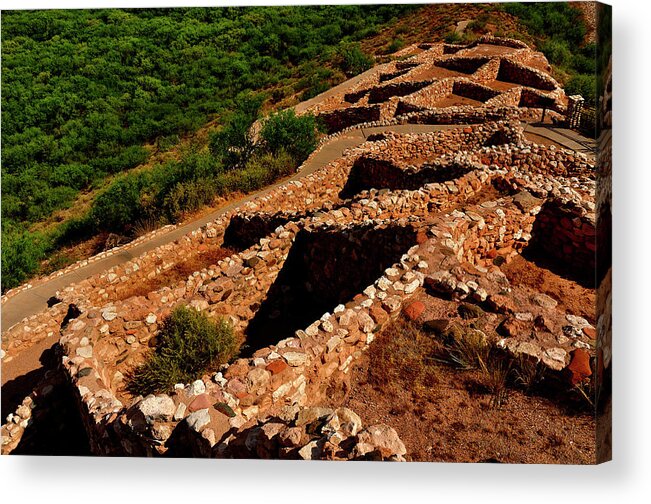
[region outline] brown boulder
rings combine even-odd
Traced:
[[[266,369],[272,373],[274,375],[278,374],[285,370],[288,366],[285,362],[279,359],[271,362],[267,365]]]

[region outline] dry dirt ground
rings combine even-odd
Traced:
[[[332,400],[332,405],[343,405],[352,409],[360,415],[365,425],[385,423],[394,428],[406,446],[408,459],[415,461],[584,464],[595,463],[595,418],[588,412],[569,407],[558,406],[552,399],[527,395],[517,390],[510,390],[506,403],[499,407],[491,407],[490,396],[483,390],[480,371],[459,371],[441,366],[436,374],[437,381],[427,400],[417,400],[408,388],[393,387],[389,390],[368,383],[369,367],[377,365],[368,353],[352,371],[351,392],[342,402]]]
[[[479,369],[460,370],[441,358],[443,346],[439,338],[421,327],[423,320],[444,319],[459,321],[458,302],[434,297],[424,292],[413,298],[426,306],[423,314],[413,323],[402,320],[384,330],[350,373],[344,392],[331,391],[330,406],[346,406],[357,412],[366,424],[385,423],[395,429],[407,448],[407,459],[415,461],[586,464],[595,462],[595,442],[596,425],[593,407],[577,392],[545,386],[521,387],[517,379],[511,380],[503,403],[496,405],[487,374]],[[557,300],[563,311],[580,315],[594,323],[595,291],[583,286],[558,265],[547,262],[534,251],[518,257],[501,268],[513,285],[542,292]],[[493,325],[480,328],[490,335]]]

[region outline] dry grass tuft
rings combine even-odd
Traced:
[[[415,399],[424,399],[430,396],[433,388],[438,382],[436,361],[434,357],[440,350],[440,344],[434,339],[426,335],[414,324],[408,321],[400,319],[387,326],[368,349],[371,365],[369,369],[369,383],[376,388],[390,389],[396,386],[401,386],[410,391]]]

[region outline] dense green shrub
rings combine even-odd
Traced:
[[[45,241],[43,235],[39,233],[21,232],[5,232],[3,229],[1,246],[2,250],[1,271],[3,288],[8,289],[19,285],[33,274],[37,269],[41,260],[43,260],[45,252]]]
[[[340,66],[347,76],[353,76],[363,72],[371,68],[374,64],[374,60],[372,56],[368,55],[363,52],[359,43],[351,43],[347,44],[342,44],[339,49],[339,54],[341,58]]]
[[[461,43],[463,39],[461,35],[455,31],[449,31],[444,37],[444,41],[449,44],[456,44]]]
[[[404,47],[405,45],[405,41],[401,38],[397,38],[392,40],[387,49],[387,52],[390,54],[398,51]]]
[[[214,321],[204,314],[193,309],[181,306],[176,308],[163,322],[160,330],[156,337],[156,347],[143,364],[133,370],[128,378],[127,389],[134,395],[169,392],[176,383],[189,383],[201,377],[205,372],[216,369],[220,365],[228,362],[235,357],[239,350],[239,345],[231,324],[222,318]]]
[[[222,162],[227,169],[232,169],[243,166],[253,152],[254,146],[254,140],[251,130],[252,125],[257,120],[264,99],[264,95],[255,95],[251,93],[245,93],[238,96],[236,102],[236,108],[228,117],[224,125],[219,131],[210,134],[210,150],[213,155]]]
[[[196,181],[182,182],[177,183],[165,197],[163,203],[163,207],[170,221],[175,222],[186,212],[196,210],[213,201],[215,194],[215,188],[211,179],[200,179]]]
[[[271,115],[263,121],[260,136],[264,149],[274,154],[282,150],[290,154],[298,164],[302,163],[317,146],[317,125],[316,118],[310,114],[297,116],[292,108]]]
[[[94,199],[91,213],[92,217],[98,228],[124,234],[130,224],[144,215],[141,203],[141,191],[144,187],[145,177],[140,174],[130,174],[120,177]]]
[[[596,103],[596,96],[597,84],[596,75],[592,74],[590,75],[578,74],[571,77],[565,85],[565,90],[568,95],[579,94],[585,98],[587,103],[592,104]]]
[[[561,40],[549,40],[542,43],[540,47],[541,51],[545,54],[551,64],[561,66],[566,66],[572,63],[574,57],[566,42]]]

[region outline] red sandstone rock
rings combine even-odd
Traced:
[[[596,339],[597,335],[596,331],[594,328],[590,327],[584,327],[583,329],[583,333],[587,336],[592,339]]]
[[[387,312],[378,305],[375,304],[370,307],[369,311],[370,317],[374,320],[376,324],[380,325],[387,321],[389,317]]]
[[[499,332],[504,335],[508,337],[513,337],[525,335],[531,332],[531,328],[529,322],[520,321],[514,318],[508,317],[502,324],[499,328]]]
[[[571,357],[571,361],[567,368],[570,374],[570,380],[573,385],[575,385],[592,375],[592,372],[590,364],[590,354],[584,349],[579,348],[574,350],[570,353]]]
[[[420,301],[416,301],[411,303],[404,308],[403,307],[403,312],[408,319],[413,321],[418,319],[423,313],[425,309],[425,305]]]
[[[192,412],[211,407],[212,403],[210,396],[207,394],[201,394],[196,396],[193,401],[189,404],[188,409],[191,413]]]
[[[513,313],[516,309],[515,305],[512,299],[506,296],[498,294],[492,294],[488,300],[488,304],[492,309],[501,313]]]
[[[275,375],[280,373],[285,370],[288,366],[285,362],[279,359],[273,361],[267,365],[266,369]]]

